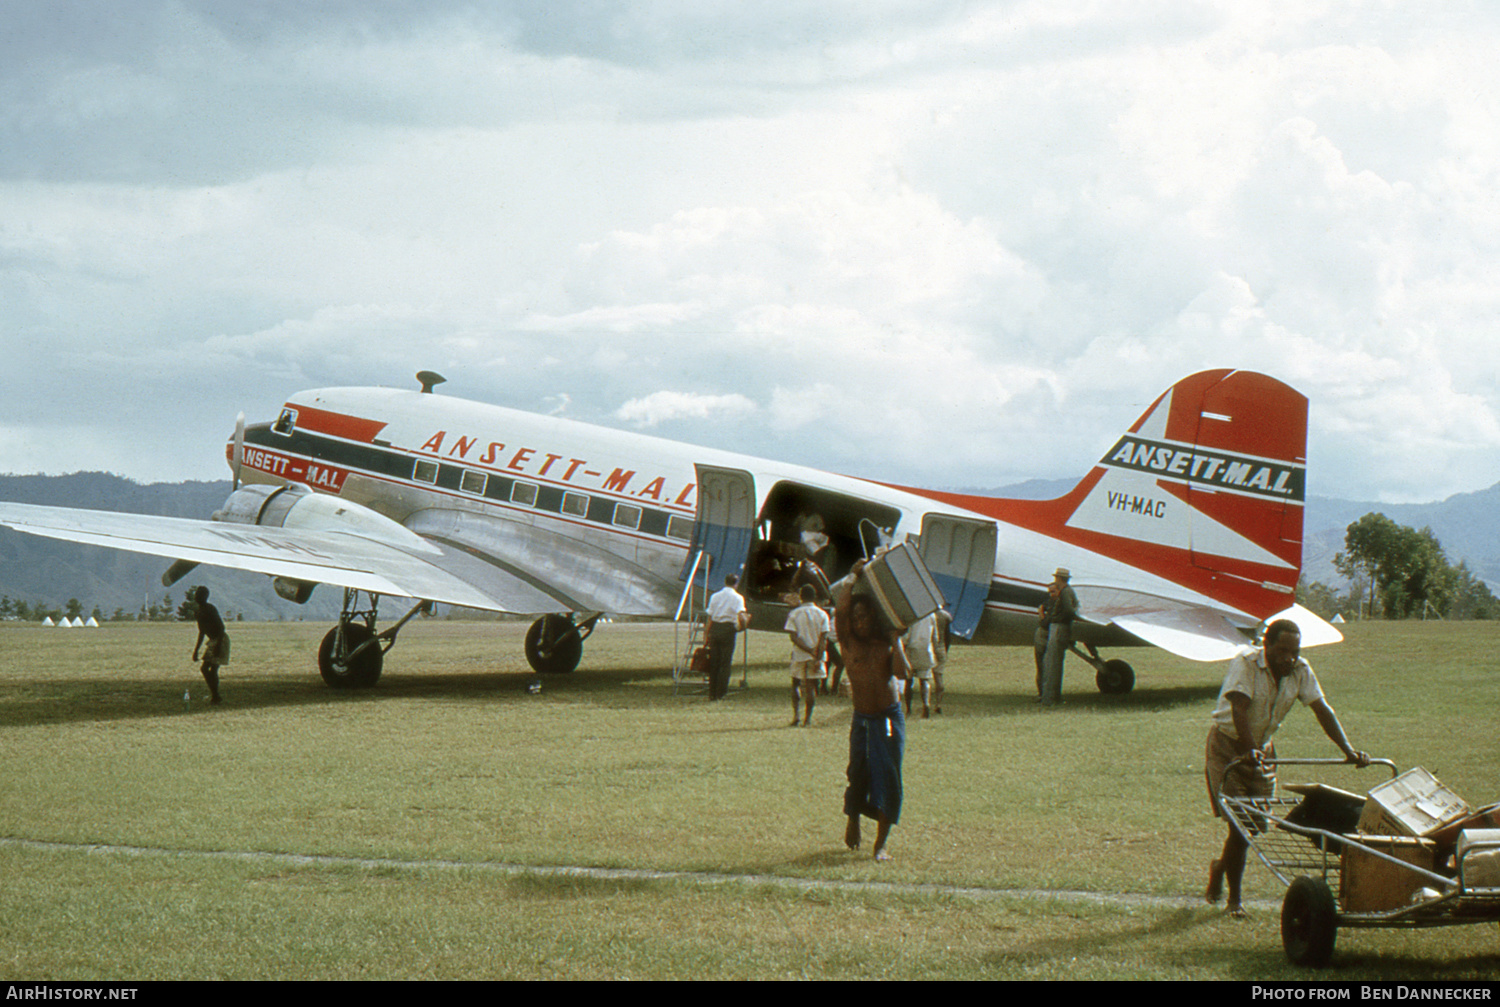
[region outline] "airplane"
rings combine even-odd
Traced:
[[[295,393],[273,421],[246,425],[242,413],[224,452],[234,477],[232,493],[210,521],[0,503],[0,523],[22,532],[172,558],[166,585],[202,563],[269,574],[282,598],[304,603],[319,583],[344,589],[342,612],[318,650],[319,673],[333,688],[373,687],[402,625],[435,602],[536,616],[525,637],[525,657],[537,673],[571,673],[600,619],[615,615],[679,618],[731,573],[737,574],[756,628],[780,632],[802,581],[823,593],[858,560],[904,540],[915,545],[942,594],[954,636],[979,644],[1030,645],[1053,569],[1068,568],[1080,608],[1073,652],[1094,668],[1103,692],[1130,692],[1136,676],[1127,661],[1101,658],[1097,648],[1151,645],[1199,662],[1228,659],[1273,617],[1293,618],[1308,646],[1339,641],[1339,631],[1293,601],[1301,565],[1308,399],[1275,378],[1245,370],[1217,369],[1184,377],[1159,397],[1070,492],[1054,500],[1003,499],[888,484],[435,394],[442,375],[420,371],[421,389],[327,388]],[[376,632],[380,597],[418,600],[398,623]]]

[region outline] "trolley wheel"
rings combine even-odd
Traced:
[[[1302,876],[1293,880],[1283,901],[1281,927],[1285,953],[1290,963],[1315,968],[1323,968],[1329,963],[1335,944],[1337,923],[1337,906],[1328,885],[1323,880]]]

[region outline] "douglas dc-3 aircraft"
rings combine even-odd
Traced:
[[[1248,371],[1212,370],[1185,377],[1155,401],[1069,494],[1050,501],[999,499],[900,487],[430,393],[442,377],[422,371],[422,391],[334,387],[295,394],[274,422],[245,425],[242,415],[226,451],[236,485],[222,509],[205,521],[0,503],[0,523],[22,532],[174,558],[166,584],[201,563],[268,573],[282,596],[301,603],[319,582],[344,587],[343,614],[320,646],[320,674],[334,687],[371,687],[399,628],[429,601],[538,616],[526,635],[526,657],[538,672],[572,672],[598,619],[609,614],[681,618],[692,586],[706,589],[737,572],[756,627],[780,631],[799,579],[823,586],[881,546],[912,539],[942,592],[956,636],[982,643],[1029,645],[1053,569],[1069,567],[1081,610],[1075,634],[1104,691],[1126,692],[1135,679],[1128,663],[1099,658],[1097,647],[1150,644],[1196,661],[1230,657],[1263,620],[1284,614],[1302,625],[1304,645],[1337,641],[1339,632],[1292,601],[1301,566],[1307,399],[1276,379]],[[397,623],[377,634],[375,604],[381,595],[422,600]]]

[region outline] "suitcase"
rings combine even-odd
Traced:
[[[881,613],[883,620],[889,627],[903,632],[913,624],[941,607],[944,599],[915,547],[910,542],[903,542],[866,563],[861,572],[860,589],[872,597]]]

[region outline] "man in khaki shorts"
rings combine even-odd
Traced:
[[[1353,764],[1367,766],[1370,757],[1351,746],[1309,663],[1300,657],[1300,630],[1294,622],[1284,619],[1273,622],[1265,630],[1263,647],[1246,650],[1231,660],[1212,719],[1205,752],[1205,778],[1214,815],[1221,816],[1217,794],[1240,797],[1269,797],[1275,789],[1274,770],[1261,764],[1263,759],[1276,757],[1271,739],[1292,706],[1299,701],[1312,710],[1324,732]],[[1221,856],[1211,862],[1205,900],[1218,903],[1227,881],[1226,913],[1235,918],[1245,917],[1241,901],[1241,884],[1248,844],[1231,822]],[[1227,766],[1242,756],[1249,757],[1229,771]]]
[[[792,649],[790,664],[793,713],[792,727],[799,726],[799,706],[806,708],[801,721],[802,726],[809,726],[819,684],[826,676],[824,657],[830,626],[829,616],[814,603],[815,593],[812,586],[804,584],[799,593],[801,604],[789,614],[784,627],[791,641]]]

